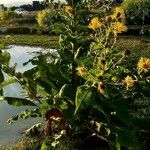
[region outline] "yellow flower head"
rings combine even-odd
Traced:
[[[116,7],[115,10],[115,14],[117,18],[124,19],[125,18],[125,14],[123,9],[120,5],[119,7]]]
[[[127,31],[128,30],[127,26],[120,22],[118,22],[114,24],[114,29],[115,29],[117,33],[121,33]]]
[[[72,15],[73,9],[70,5],[68,5],[64,7],[64,11],[70,15]]]
[[[133,86],[135,82],[135,80],[132,80],[134,79],[130,76],[127,76],[126,78],[125,76],[124,83],[126,86],[128,90],[129,87],[133,87]]]
[[[91,29],[96,30],[96,29],[101,27],[102,24],[101,23],[98,18],[99,17],[96,17],[92,18],[90,23],[88,27]]]
[[[123,14],[124,13],[124,9],[120,6],[115,8],[115,13],[118,13]]]
[[[138,70],[142,72],[142,71],[147,72],[150,70],[150,58],[142,57],[139,59],[138,66]]]
[[[88,72],[87,72],[86,68],[82,67],[77,67],[76,70],[78,71],[78,75],[82,76],[82,77],[87,75]]]

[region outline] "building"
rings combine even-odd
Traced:
[[[4,10],[4,4],[0,4],[0,11],[3,10]]]
[[[41,3],[38,1],[33,1],[33,5],[32,3],[34,9],[36,10],[40,10],[41,8]]]

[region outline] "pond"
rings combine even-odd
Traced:
[[[22,133],[24,131],[36,123],[39,123],[43,120],[40,118],[32,118],[25,120],[20,120],[15,123],[10,125],[8,123],[7,125],[7,120],[12,116],[16,115],[23,110],[30,107],[14,107],[7,104],[8,103],[3,101],[1,102],[0,103],[0,145],[7,145],[12,143],[23,136]],[[23,72],[33,67],[30,63],[28,65],[24,66],[23,65],[24,62],[26,62],[33,57],[34,57],[35,54],[32,52],[38,52],[44,49],[40,48],[24,46],[18,46],[12,45],[6,50],[10,52],[11,56],[11,60],[10,64],[12,65],[15,63],[17,63],[16,71]],[[18,97],[22,97],[22,94],[23,90],[22,90],[20,85],[16,84],[14,84],[7,86],[4,90],[4,95],[7,96]],[[5,78],[7,78],[6,76],[5,74]]]

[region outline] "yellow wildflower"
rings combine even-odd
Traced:
[[[88,72],[87,72],[86,68],[82,67],[77,67],[76,70],[78,71],[78,75],[82,76],[86,76]]]
[[[115,8],[115,13],[117,14],[118,13],[123,14],[124,13],[124,9],[120,6]]]
[[[142,72],[142,71],[147,72],[150,70],[150,58],[142,57],[139,59],[138,66],[138,70]]]
[[[128,27],[127,29],[127,26],[120,22],[118,22],[114,24],[114,29],[115,29],[117,33],[121,33],[127,31]]]
[[[70,15],[72,15],[73,9],[71,6],[68,5],[64,7],[64,11]]]
[[[128,90],[129,87],[133,87],[133,86],[135,82],[135,79],[134,81],[132,77],[128,75],[126,78],[125,76],[124,83],[126,86]]]
[[[124,19],[125,18],[125,14],[123,9],[120,5],[119,7],[116,7],[115,10],[115,14],[117,18]]]
[[[96,30],[96,29],[101,27],[102,24],[101,23],[98,18],[99,17],[96,17],[92,18],[90,23],[88,27],[91,29]]]

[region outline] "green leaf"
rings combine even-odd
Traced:
[[[41,150],[48,150],[48,145],[44,144],[46,143],[44,141],[41,147]]]
[[[76,108],[75,111],[75,115],[77,113],[82,104],[86,102],[86,104],[90,103],[91,98],[92,96],[92,92],[88,86],[84,85],[80,86],[77,88],[77,89],[75,101]]]
[[[0,101],[4,100],[7,101],[8,104],[14,106],[28,106],[26,105],[32,106],[36,106],[36,104],[29,100],[21,98],[12,97],[8,97],[0,96]]]
[[[14,116],[7,120],[7,123],[10,124],[15,123],[13,122],[18,120],[18,116]]]
[[[128,130],[118,129],[118,141],[121,147],[122,146],[127,146],[125,147],[129,148],[133,150],[137,150],[137,140],[135,135],[135,131],[131,129],[132,130]]]
[[[10,54],[6,51],[0,51],[0,63],[4,65],[8,65],[11,57]]]
[[[46,137],[43,142],[41,148],[41,150],[47,150],[51,149],[52,150],[53,149],[50,144],[50,138],[48,137]]]
[[[58,94],[60,96],[58,97],[63,97],[65,92],[67,92],[64,90],[68,89],[68,84],[64,84],[61,88]]]
[[[121,145],[117,142],[115,146],[117,150],[121,150],[120,146]]]
[[[99,44],[95,44],[93,47],[93,50],[97,50],[105,48],[104,47],[102,44],[98,43]]]
[[[17,82],[17,80],[11,77],[9,78],[6,80],[5,80],[1,83],[0,84],[0,90],[9,85]]]

